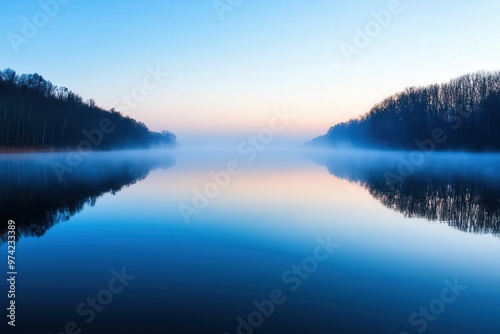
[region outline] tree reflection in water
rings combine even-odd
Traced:
[[[7,239],[7,222],[11,219],[16,221],[16,237],[29,236],[40,237],[49,229],[56,224],[67,220],[87,206],[94,206],[96,202],[103,194],[110,193],[115,194],[122,189],[146,178],[150,171],[157,168],[168,169],[175,165],[175,160],[170,152],[164,151],[131,151],[127,152],[107,152],[93,153],[86,157],[70,172],[65,173],[60,180],[53,168],[54,161],[65,164],[68,155],[62,153],[54,154],[17,154],[0,156],[0,221],[2,222],[0,232],[0,244]]]

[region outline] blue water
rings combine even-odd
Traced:
[[[500,176],[495,175],[500,159],[497,155],[435,154],[397,184],[387,187],[383,174],[388,171],[396,172],[403,153],[348,152],[317,152],[313,154],[296,151],[262,153],[251,162],[231,152],[154,151],[92,154],[59,180],[51,166],[54,161],[64,162],[65,154],[8,156],[0,158],[1,181],[2,225],[12,218],[17,224],[16,328],[9,327],[3,314],[2,332],[25,333],[381,333],[499,333],[500,319],[497,314],[500,297],[500,248],[498,210]],[[230,160],[238,161],[239,173],[231,176],[202,209],[192,204],[198,189],[202,194],[206,185],[213,181],[210,172],[224,174]],[[2,308],[6,314],[8,285],[1,284]],[[4,276],[7,272],[7,244],[2,240],[0,258],[5,258]],[[106,305],[96,301],[99,311],[85,303],[99,295]],[[187,222],[181,211],[182,206],[195,209]],[[128,278],[125,285],[115,278],[123,271]],[[110,293],[110,280],[115,288],[124,288],[118,293]],[[454,293],[449,284],[459,286]]]

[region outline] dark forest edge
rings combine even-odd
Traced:
[[[500,72],[480,72],[462,76],[443,84],[436,84],[425,87],[411,87],[386,99],[372,108],[370,112],[359,118],[334,125],[325,135],[315,138],[306,144],[316,146],[370,148],[404,150],[469,151],[500,151],[500,134],[497,130],[500,126]]]
[[[79,95],[64,87],[57,87],[37,73],[17,75],[13,69],[6,69],[0,72],[0,152],[55,151],[69,150],[74,151],[95,151],[127,149],[138,149],[172,147],[176,146],[176,136],[167,130],[160,133],[150,131],[146,125],[120,113],[113,108],[108,111],[98,107],[92,99],[85,101]]]

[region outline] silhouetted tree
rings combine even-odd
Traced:
[[[110,120],[113,131],[104,135],[102,140],[98,140],[99,144],[90,147],[95,150],[105,150],[125,148],[145,148],[153,146],[171,146],[175,144],[175,135],[167,131],[160,133],[151,132],[144,124],[121,114],[113,109],[108,111],[98,107],[93,99],[86,102],[77,94],[64,87],[57,87],[38,74],[24,74],[17,76],[14,70],[7,69],[0,72],[0,147],[19,148],[48,148],[65,149],[69,146],[73,148],[83,140],[89,140],[83,135],[84,130],[89,132],[100,127],[100,122],[104,119]]]
[[[485,72],[479,72],[474,74],[464,75],[445,84],[422,87],[411,87],[400,93],[394,95],[374,106],[370,112],[358,119],[335,125],[326,134],[311,141],[312,144],[340,145],[344,143],[360,147],[373,147],[400,149],[416,149],[415,141],[430,138],[434,129],[443,129],[449,139],[435,148],[439,150],[500,150],[500,136],[496,135],[494,129],[500,128],[500,72],[489,73]]]

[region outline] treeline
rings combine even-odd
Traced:
[[[388,98],[373,107],[371,111],[358,119],[339,124],[331,128],[325,135],[312,140],[310,144],[321,144],[330,146],[351,145],[359,147],[398,149],[416,149],[416,143],[433,137],[433,133],[436,129],[445,135],[440,137],[445,140],[436,145],[436,150],[451,150],[494,151],[500,150],[500,117],[500,72],[480,72],[473,74],[465,75],[442,85],[437,84],[426,87],[411,87],[402,92]]]
[[[83,145],[83,149],[98,150],[104,150],[128,148],[144,148],[166,146],[171,146],[175,144],[176,136],[167,130],[160,133],[151,132],[144,124],[124,115],[113,109],[107,111],[97,106],[93,100],[83,101],[81,97],[65,87],[57,87],[38,74],[27,74],[17,75],[11,68],[0,72],[0,149],[65,149],[69,147],[74,150],[83,141],[91,142],[91,145]],[[102,133],[101,129],[104,124],[106,132]]]

